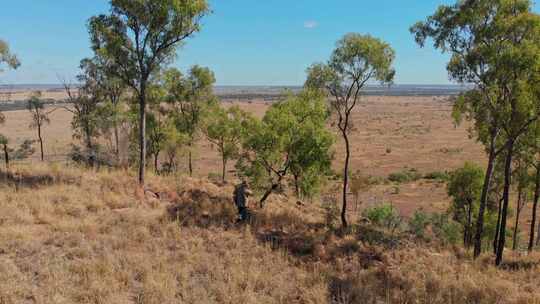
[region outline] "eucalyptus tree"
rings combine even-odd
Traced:
[[[221,174],[222,182],[225,182],[228,162],[238,156],[240,152],[242,135],[246,132],[243,129],[244,123],[250,116],[249,112],[244,111],[237,106],[233,106],[227,109],[222,107],[219,103],[215,102],[210,105],[207,117],[204,120],[203,132],[210,143],[216,146],[222,161],[222,172]]]
[[[307,69],[308,75],[305,86],[324,90],[331,98],[331,108],[336,118],[336,124],[345,143],[345,157],[343,173],[342,201],[341,220],[343,227],[347,226],[346,212],[347,208],[347,192],[349,176],[349,165],[351,153],[349,135],[353,126],[351,118],[352,112],[360,100],[362,91],[367,83],[371,81],[378,81],[384,84],[391,84],[395,75],[395,71],[392,66],[396,54],[389,44],[369,35],[361,35],[354,32],[346,35],[339,41],[328,62],[314,64]]]
[[[213,86],[215,82],[215,78],[214,74],[210,69],[196,65],[191,68],[188,75],[184,76],[179,70],[172,68],[165,72],[165,86],[168,94],[167,99],[171,106],[176,125],[179,131],[187,136],[188,140],[188,166],[190,177],[193,173],[193,151],[196,143],[199,138],[203,126],[202,124],[210,104],[215,101],[215,97],[213,93]]]
[[[415,24],[411,29],[419,46],[424,46],[428,38],[433,38],[434,46],[445,52],[450,52],[452,56],[447,67],[451,79],[461,83],[475,84],[474,90],[463,95],[456,104],[455,113],[463,114],[469,119],[475,121],[474,130],[479,141],[483,143],[489,156],[481,198],[476,227],[474,256],[477,257],[481,252],[484,217],[490,182],[496,158],[505,152],[506,172],[505,191],[501,222],[501,229],[505,230],[513,150],[513,145],[518,137],[522,135],[537,117],[536,106],[525,101],[524,85],[519,90],[517,83],[530,82],[531,73],[536,69],[534,52],[537,27],[537,16],[531,13],[531,4],[529,0],[479,0],[477,1],[459,1],[453,5],[441,5],[433,16],[428,17],[426,21]],[[497,265],[502,260],[502,252],[497,258]],[[504,246],[504,238],[500,238],[500,245]]]
[[[37,131],[38,140],[40,144],[40,151],[41,161],[44,161],[44,152],[42,131],[42,127],[46,124],[50,124],[49,112],[45,109],[45,105],[41,98],[41,92],[35,92],[30,98],[27,102],[27,110],[30,112],[32,119],[30,126],[31,129],[36,129]]]
[[[154,111],[149,112],[147,117],[148,149],[148,156],[153,156],[153,161],[155,172],[159,174],[159,167],[158,163],[161,152],[164,150],[170,137],[171,133],[170,129],[174,127],[170,118],[168,118],[164,109],[161,108]]]
[[[507,139],[505,143],[506,154],[504,172],[505,179],[503,197],[503,205],[500,230],[500,235],[504,237],[506,229],[506,221],[510,197],[510,186],[512,182],[512,170],[513,158],[516,151],[516,143],[522,135],[526,133],[538,119],[540,115],[540,93],[537,85],[540,78],[540,16],[530,12],[530,5],[522,7],[523,11],[514,3],[508,10],[509,14],[500,23],[508,39],[502,41],[498,50],[501,54],[498,62],[501,78],[507,84],[501,89],[504,93],[506,106],[503,117],[503,130]],[[500,265],[502,261],[505,244],[505,238],[500,236],[495,264]]]
[[[89,30],[93,49],[96,55],[106,59],[114,67],[110,70],[133,90],[139,111],[139,184],[144,185],[146,150],[146,127],[147,91],[152,75],[174,59],[177,48],[184,41],[200,30],[200,20],[210,12],[207,0],[111,0],[111,13],[92,17],[89,21]]]
[[[82,140],[89,156],[94,155],[96,147],[96,139],[99,135],[99,106],[103,101],[103,92],[100,88],[99,77],[99,67],[94,60],[86,58],[80,61],[80,74],[76,77],[81,86],[75,88],[66,83],[64,85],[71,107],[65,108],[73,113],[72,127],[75,132],[74,137]]]
[[[290,174],[293,166],[303,166],[295,169],[307,173],[310,169],[324,167],[318,162],[331,158],[331,147],[333,143],[333,137],[326,127],[328,120],[328,113],[325,101],[320,94],[315,95],[310,93],[303,92],[295,96],[290,96],[283,101],[272,104],[261,121],[252,117],[243,122],[245,133],[242,140],[243,153],[237,164],[240,173],[249,178],[253,187],[264,192],[259,201],[261,208],[270,195],[282,187],[283,183]],[[310,161],[300,162],[299,157],[300,152],[307,155],[317,155],[318,157],[305,158]]]
[[[103,134],[113,138],[114,143],[113,148],[117,161],[120,159],[120,145],[119,141],[120,133],[119,127],[122,122],[122,105],[125,98],[127,98],[127,85],[116,75],[113,64],[101,56],[96,56],[90,59],[96,69],[94,75],[96,84],[95,89],[99,89],[102,100],[101,105],[101,110],[99,115],[100,121],[99,125],[100,125]],[[112,136],[108,135],[112,132]]]

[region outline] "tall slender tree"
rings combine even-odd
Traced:
[[[392,66],[395,56],[394,50],[386,43],[369,35],[363,35],[355,33],[349,33],[337,42],[337,47],[333,52],[329,61],[325,64],[315,64],[308,68],[308,75],[305,86],[309,88],[323,89],[331,98],[331,108],[337,120],[336,124],[345,144],[345,155],[343,175],[341,221],[343,227],[347,227],[347,198],[351,150],[349,136],[353,126],[351,117],[354,109],[361,99],[361,94],[364,87],[369,81],[378,81],[384,84],[391,84],[396,73]]]
[[[138,102],[139,114],[139,184],[144,186],[144,181],[146,162],[146,126],[147,90],[152,76],[165,65],[173,60],[178,46],[184,41],[200,30],[200,20],[210,12],[207,0],[111,0],[111,13],[92,17],[89,22],[89,30],[93,49],[96,55],[106,59],[114,67],[110,70],[134,91],[135,98]]]
[[[45,124],[50,124],[49,114],[45,108],[45,104],[41,99],[41,92],[35,92],[30,98],[27,103],[27,110],[31,113],[32,119],[30,126],[31,129],[36,129],[37,131],[38,140],[40,144],[40,151],[41,161],[44,161],[44,147],[42,129]]]

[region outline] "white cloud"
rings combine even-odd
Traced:
[[[304,24],[304,28],[311,29],[317,28],[318,24],[317,22],[313,20],[308,20],[310,21],[305,21]]]

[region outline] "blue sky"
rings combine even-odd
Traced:
[[[396,84],[444,84],[448,82],[445,66],[448,57],[429,47],[419,49],[408,31],[410,25],[432,13],[438,5],[452,3],[452,0],[288,0],[210,0],[213,13],[204,19],[202,31],[188,41],[180,50],[176,66],[185,69],[194,64],[210,67],[216,73],[217,85],[301,85],[305,78],[305,70],[311,63],[325,61],[329,56],[337,40],[348,32],[369,33],[390,43],[396,50]],[[107,0],[17,0],[4,2],[0,15],[0,38],[8,41],[13,51],[17,53],[23,64],[19,70],[5,72],[0,75],[0,83],[58,83],[58,76],[69,79],[76,75],[79,60],[90,55],[86,22],[92,15],[107,12],[109,5]],[[536,12],[540,6],[536,5]]]

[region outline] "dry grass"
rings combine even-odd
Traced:
[[[204,230],[192,225],[179,226],[176,221],[165,220],[164,216],[167,204],[139,193],[132,177],[126,176],[125,172],[93,173],[78,171],[80,183],[72,184],[57,182],[30,188],[21,188],[16,192],[9,186],[0,190],[0,297],[0,303],[223,303],[316,303],[327,295],[323,280],[315,278],[305,270],[292,265],[286,256],[277,254],[258,242],[252,234],[241,229],[226,231],[222,226]],[[153,177],[149,183],[154,191],[169,194],[178,184]],[[77,170],[66,170],[66,176],[77,174]]]
[[[40,167],[16,169],[28,176],[54,176],[51,182],[16,188],[8,183],[0,191],[0,303],[309,303],[540,303],[537,283],[540,279],[540,256],[510,256],[504,270],[492,267],[492,256],[485,256],[474,264],[462,250],[439,249],[401,239],[398,246],[383,242],[385,233],[366,226],[344,234],[331,232],[324,226],[324,210],[314,205],[303,206],[290,203],[283,197],[274,196],[265,211],[256,211],[248,225],[235,225],[231,197],[232,187],[219,187],[203,180],[185,178],[178,180],[149,176],[149,189],[159,194],[160,199],[138,189],[133,176],[125,171],[87,172],[75,168]],[[369,242],[368,234],[376,235]]]

